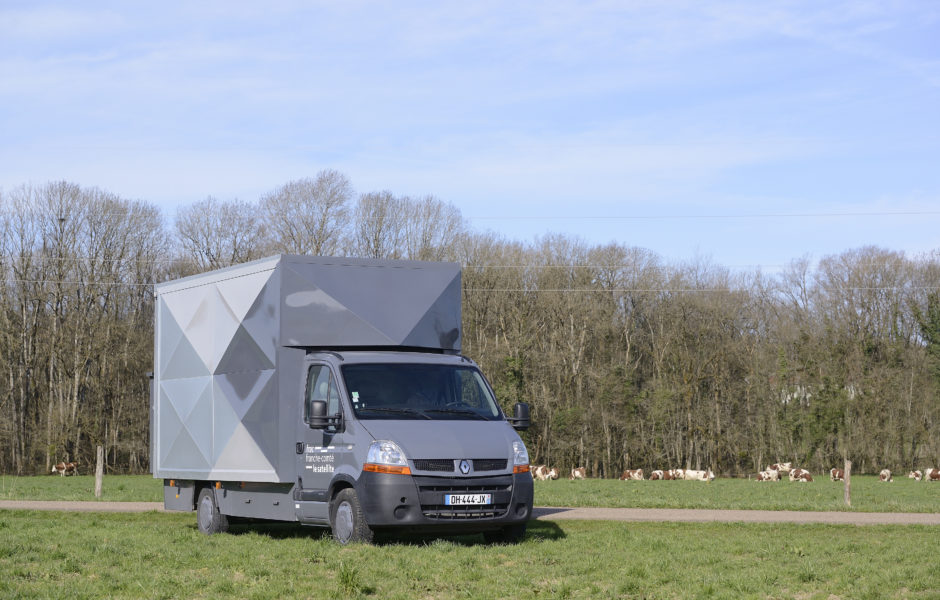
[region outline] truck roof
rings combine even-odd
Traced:
[[[467,357],[460,355],[413,351],[387,350],[337,350],[310,350],[307,356],[326,357],[331,357],[338,360],[339,364],[387,363],[400,364],[446,364],[470,366],[477,367],[476,363]]]

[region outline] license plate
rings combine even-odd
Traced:
[[[444,504],[449,506],[460,505],[488,505],[492,503],[491,494],[446,494],[444,497]]]

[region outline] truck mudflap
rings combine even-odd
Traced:
[[[407,527],[411,530],[485,531],[530,520],[533,504],[533,482],[529,473],[481,477],[442,477],[414,476],[363,472],[358,482],[357,489],[366,521],[373,528]]]

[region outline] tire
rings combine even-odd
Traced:
[[[518,544],[524,539],[527,523],[525,522],[515,524],[506,526],[496,531],[484,532],[484,539],[486,543],[493,544]]]
[[[217,533],[222,533],[228,530],[229,524],[228,517],[220,512],[215,497],[214,491],[210,488],[203,488],[199,495],[196,508],[197,514],[197,528],[203,533],[209,535]]]
[[[344,488],[336,494],[330,507],[330,523],[334,540],[343,545],[351,543],[372,543],[374,536],[374,532],[367,524],[363,515],[360,503],[354,489],[350,488]]]

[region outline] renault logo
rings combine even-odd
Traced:
[[[462,474],[467,475],[470,471],[470,464],[468,460],[464,459],[459,464],[459,468]]]

